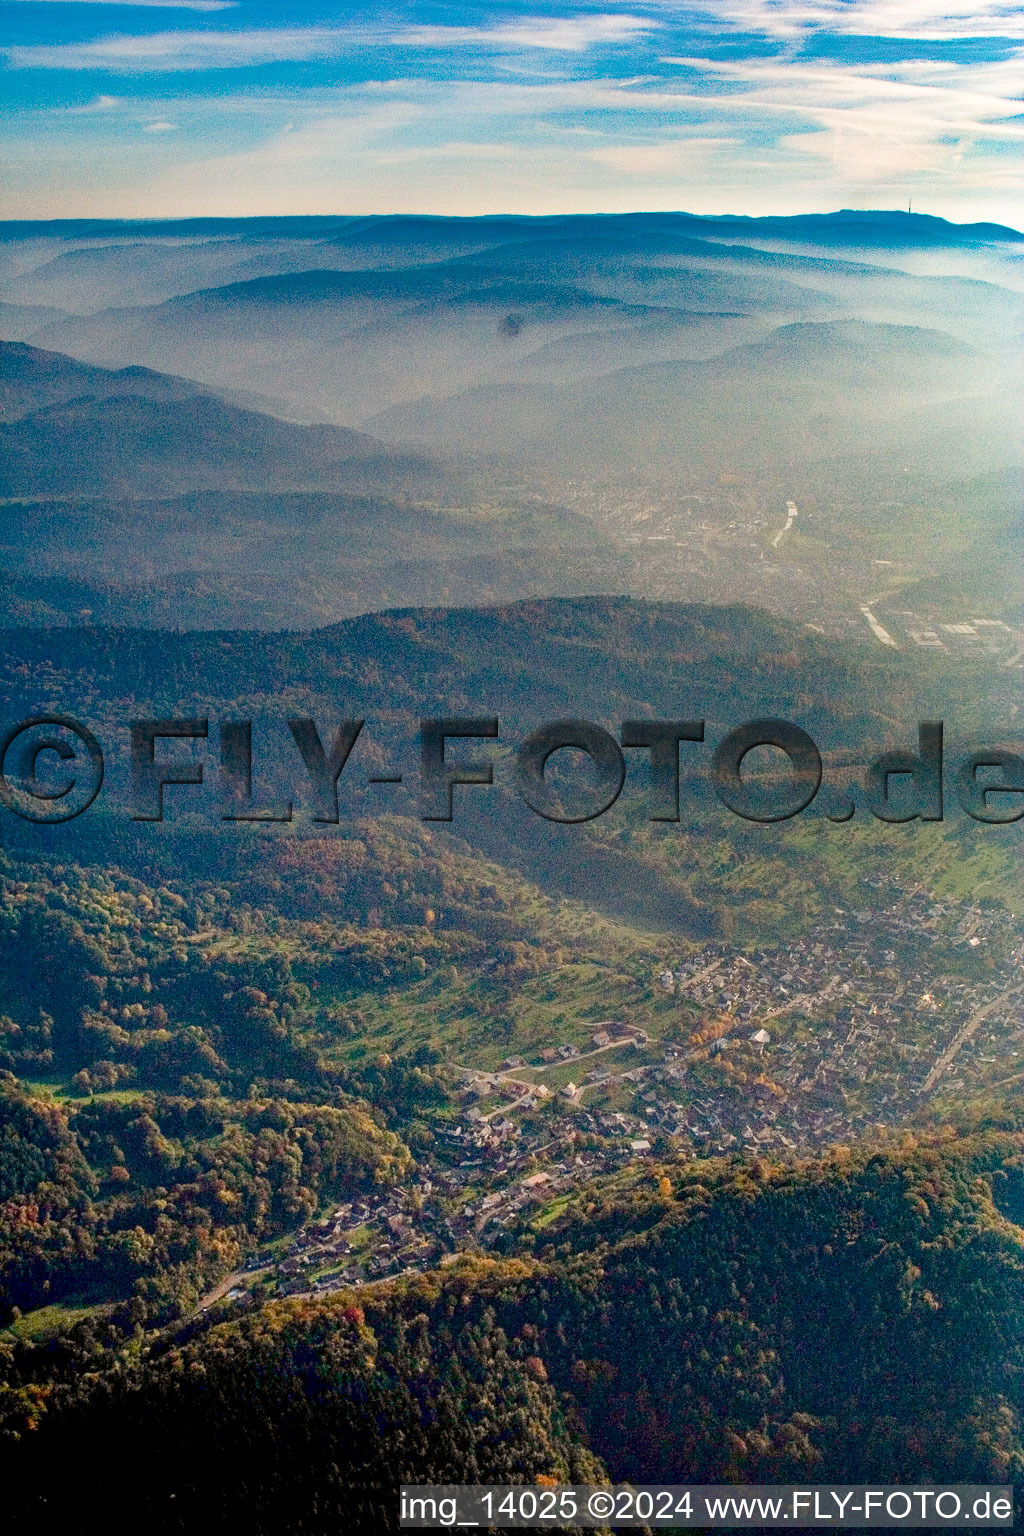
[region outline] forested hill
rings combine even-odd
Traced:
[[[722,812],[709,788],[710,755],[725,732],[743,720],[778,715],[810,731],[826,760],[825,789],[848,782],[883,748],[913,746],[920,719],[946,720],[951,761],[962,746],[1015,739],[1013,673],[992,675],[943,657],[854,647],[755,609],[593,597],[528,601],[486,609],[398,609],[307,632],[161,631],[97,628],[6,631],[0,645],[9,719],[54,709],[72,714],[95,730],[108,756],[105,788],[93,808],[70,826],[48,829],[42,846],[55,856],[179,878],[183,868],[212,880],[237,879],[264,904],[292,907],[298,865],[311,870],[325,858],[335,880],[361,847],[376,846],[381,816],[418,819],[419,719],[425,716],[498,716],[502,734],[494,746],[451,745],[450,756],[493,755],[495,785],[456,791],[456,829],[477,851],[543,885],[650,927],[764,935],[834,905],[848,906],[860,875],[877,872],[880,847],[890,868],[929,885],[1002,898],[1015,887],[1014,829],[977,826],[960,813],[951,794],[947,824],[887,829],[865,816],[835,828],[818,812],[826,793],[796,822],[761,829]],[[610,813],[583,827],[556,828],[529,812],[513,792],[511,755],[528,733],[546,720],[583,716],[618,731],[621,721],[644,716],[706,720],[705,743],[681,751],[682,824],[670,827],[648,822],[646,753],[630,753],[626,789]],[[127,818],[127,719],[149,716],[210,717],[204,787],[168,791],[166,825],[138,827]],[[222,826],[216,787],[217,728],[221,720],[252,718],[256,796],[294,802],[293,822],[265,828]],[[340,827],[310,824],[305,772],[284,721],[294,714],[313,716],[325,737],[340,717],[365,718],[365,726],[339,782]],[[405,867],[394,882],[382,877],[358,911],[397,915],[386,885],[410,879]],[[33,830],[5,815],[6,834],[14,847],[36,847]],[[397,773],[403,784],[367,785],[368,775]]]
[[[709,723],[783,711],[797,712],[802,723],[858,742],[885,729],[899,714],[956,707],[964,725],[1010,713],[1010,706],[989,674],[931,656],[843,644],[815,630],[745,605],[719,606],[596,596],[531,600],[495,607],[396,609],[309,631],[164,631],[93,627],[1,630],[8,712],[55,704],[97,724],[124,725],[124,707],[193,712],[249,708],[255,716],[279,720],[293,705],[391,720],[405,716],[414,729],[421,714],[496,713],[521,725],[569,713],[612,722],[628,713],[706,716]]]
[[[834,1148],[824,1159],[784,1168],[768,1162],[646,1165],[584,1190],[565,1214],[545,1213],[508,1238],[514,1254],[348,1293],[330,1301],[272,1302],[234,1322],[193,1326],[142,1355],[27,1397],[17,1479],[8,1483],[12,1531],[67,1527],[86,1487],[113,1531],[191,1532],[201,1524],[261,1536],[317,1531],[344,1506],[349,1530],[394,1530],[398,1482],[564,1479],[596,1476],[669,1481],[1010,1481],[1024,1472],[1021,1436],[1024,1293],[1024,1134],[991,1129],[865,1149]]]

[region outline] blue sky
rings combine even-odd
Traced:
[[[641,3],[414,4],[400,1],[384,7],[268,0],[1,0],[6,204],[7,217],[219,215],[260,213],[537,212],[680,208],[698,212],[755,213],[906,206],[958,220],[1022,221],[1024,12],[1018,0],[651,0]]]

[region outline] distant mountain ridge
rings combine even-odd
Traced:
[[[917,214],[847,211],[834,214],[754,219],[667,213],[458,218],[416,216],[240,221],[145,226],[65,225],[41,228],[0,279],[0,296],[11,331],[31,343],[116,369],[130,363],[197,380],[221,396],[269,395],[291,416],[374,433],[391,410],[418,410],[483,388],[492,400],[541,373],[554,385],[573,389],[619,367],[710,359],[789,323],[848,320],[942,329],[973,346],[1007,354],[1024,330],[1024,314],[1011,264],[1017,232],[992,226],[958,226]],[[509,451],[501,417],[474,424],[473,454]],[[10,226],[0,237],[25,244],[22,226]],[[936,268],[930,250],[946,251]]]
[[[22,342],[0,341],[0,421],[12,422],[35,412],[87,398],[95,400],[118,396],[131,396],[156,400],[182,400],[199,395],[209,397],[210,391],[192,382],[135,365],[113,370],[96,365],[80,362],[61,353],[42,349]]]
[[[372,470],[380,479],[400,479],[409,471],[439,477],[426,459],[389,453],[382,443],[364,434],[329,425],[301,426],[229,403],[214,392],[192,382],[137,366],[112,371],[21,343],[0,343],[0,494],[11,497],[111,494],[157,496],[216,487],[265,489],[274,484],[297,486],[348,483]]]
[[[240,405],[186,379],[139,367],[110,370],[20,343],[0,343],[0,495],[10,499],[0,536],[7,613],[41,622],[64,622],[85,612],[98,619],[175,625],[316,623],[399,602],[484,601],[538,591],[580,590],[580,578],[565,569],[582,555],[599,572],[610,559],[591,521],[549,502],[505,496],[502,506],[485,505],[466,467],[329,424],[302,425]],[[622,568],[607,578],[626,585]]]
[[[371,430],[457,453],[487,436],[497,450],[563,462],[578,471],[582,465],[642,464],[682,468],[689,463],[726,464],[754,472],[759,465],[791,466],[841,457],[855,463],[886,454],[920,454],[924,443],[933,464],[948,456],[950,474],[965,455],[1016,454],[1010,425],[1013,395],[993,399],[992,362],[947,333],[922,327],[889,325],[851,319],[792,323],[706,359],[664,359],[625,366],[586,380],[567,383],[522,379],[472,389],[445,399],[430,397],[390,409],[367,421]]]
[[[565,227],[581,220],[637,224],[645,221],[721,229],[730,225],[767,232],[867,229],[945,243],[969,239],[1024,241],[1022,231],[990,222],[959,224],[938,217],[899,210],[864,210],[842,209],[830,213],[756,216],[736,215],[700,215],[678,212],[566,215],[486,215],[464,218],[436,215],[315,215],[137,220],[77,219],[0,221],[0,240],[21,239],[36,233],[68,238],[80,234],[109,237],[130,235],[177,236],[202,233],[231,234],[271,233],[293,238],[325,237],[388,228],[428,232],[444,226],[470,229],[496,225],[514,229],[531,226]]]

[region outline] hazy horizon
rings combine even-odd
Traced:
[[[691,206],[573,209],[545,212],[525,212],[501,205],[472,214],[419,210],[414,207],[383,211],[369,207],[343,211],[322,207],[303,213],[278,213],[257,211],[247,214],[193,214],[183,211],[149,215],[126,214],[62,214],[0,217],[0,229],[23,224],[85,224],[146,226],[187,223],[234,224],[259,221],[382,220],[410,218],[439,221],[466,221],[496,219],[527,221],[566,218],[625,218],[661,214],[709,221],[824,218],[844,216],[892,218],[915,217],[961,227],[986,224],[1012,232],[1024,240],[1024,216],[1018,214],[1016,223],[984,218],[952,217],[917,208],[864,206],[817,206],[792,211],[754,212],[747,208],[724,207],[701,211]],[[57,0],[36,0],[41,4]],[[27,0],[9,0],[11,4]]]

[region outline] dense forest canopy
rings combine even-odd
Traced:
[[[510,1255],[316,1302],[274,1302],[243,1317],[167,1333],[142,1360],[116,1361],[81,1330],[76,1345],[97,1361],[89,1376],[14,1390],[23,1423],[18,1465],[29,1468],[12,1497],[18,1529],[65,1517],[84,1475],[98,1498],[123,1497],[154,1531],[181,1531],[212,1515],[233,1529],[316,1531],[342,1498],[354,1529],[393,1528],[396,1482],[630,1479],[678,1481],[1008,1481],[1021,1473],[1021,1322],[1024,1278],[1021,1132],[991,1129],[926,1137],[875,1150],[843,1149],[801,1166],[660,1163],[592,1188],[557,1221],[509,1233]],[[65,1493],[42,1474],[55,1457],[71,1474]],[[14,1347],[14,1379],[32,1365],[23,1347]],[[115,1463],[99,1452],[117,1445]]]

